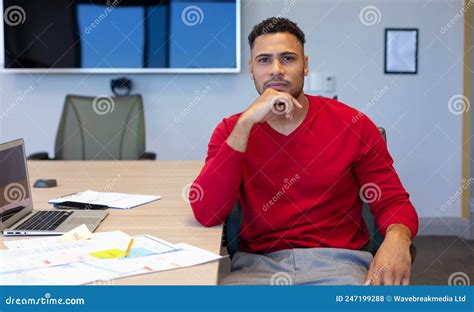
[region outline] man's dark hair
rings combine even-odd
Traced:
[[[287,32],[293,35],[298,39],[302,46],[304,46],[305,40],[305,35],[301,29],[297,25],[297,24],[286,18],[278,17],[272,17],[264,20],[255,26],[248,36],[248,39],[250,47],[253,48],[254,42],[256,38],[262,35],[274,33],[280,33]]]

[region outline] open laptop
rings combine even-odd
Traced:
[[[85,224],[93,232],[109,212],[105,210],[33,210],[33,204],[26,162],[24,143],[23,139],[14,140],[0,145],[0,228],[5,236],[34,235],[61,235],[82,224]]]

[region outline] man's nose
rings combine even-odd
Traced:
[[[273,76],[280,76],[284,74],[284,69],[279,59],[275,59],[273,62],[270,70],[271,70],[270,74]]]

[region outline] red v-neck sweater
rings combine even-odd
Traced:
[[[241,114],[237,114],[223,120],[216,128],[210,140],[205,164],[190,191],[190,201],[196,219],[205,226],[221,225],[239,199],[241,204],[243,215],[240,238],[242,251],[262,254],[283,249],[298,248],[329,247],[359,250],[368,242],[368,233],[362,217],[362,200],[367,201],[383,236],[388,226],[397,223],[406,225],[414,237],[417,233],[418,221],[416,212],[392,165],[393,161],[378,129],[371,120],[360,112],[338,101],[326,98],[306,95],[309,101],[309,109],[305,118],[298,128],[287,136],[276,131],[267,123],[256,124],[252,129],[245,154],[235,150],[225,142]]]

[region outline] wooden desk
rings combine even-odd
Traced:
[[[53,178],[58,180],[58,187],[46,189],[32,188],[34,205],[36,209],[52,208],[47,204],[48,200],[59,196],[89,189],[97,191],[104,191],[145,194],[155,194],[163,196],[161,200],[142,206],[128,210],[121,210],[109,209],[109,214],[95,232],[104,231],[121,230],[130,235],[145,234],[150,234],[173,243],[184,242],[207,250],[219,254],[221,241],[222,227],[205,228],[194,219],[190,205],[183,198],[182,192],[185,185],[192,182],[199,172],[203,162],[199,161],[29,161],[28,166],[31,186],[38,178]],[[168,285],[177,284],[203,284],[211,285],[217,283],[218,269],[219,262],[214,262],[198,266],[131,277],[115,280],[112,284],[136,284],[147,285],[164,284]]]

